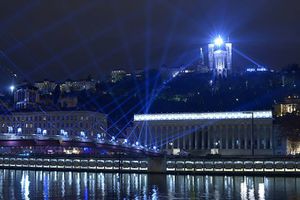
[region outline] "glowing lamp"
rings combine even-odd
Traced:
[[[12,93],[15,89],[15,86],[13,85],[12,84],[9,88]]]
[[[220,46],[223,44],[223,40],[219,35],[216,39],[215,37],[214,43],[215,45]]]

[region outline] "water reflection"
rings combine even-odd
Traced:
[[[0,199],[77,199],[191,199],[258,199],[262,200],[269,199],[295,199],[300,198],[300,178],[290,177],[256,177],[238,176],[234,177],[230,176],[194,176],[188,175],[184,176],[176,175],[158,175],[105,173],[69,172],[26,171],[14,170],[0,170]]]

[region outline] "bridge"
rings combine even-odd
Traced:
[[[138,154],[150,156],[157,156],[162,155],[160,151],[156,149],[152,149],[146,148],[142,146],[137,143],[131,144],[125,140],[126,141],[120,141],[113,139],[109,140],[102,138],[91,138],[75,136],[71,136],[53,135],[51,136],[38,134],[24,135],[19,135],[7,133],[6,135],[5,133],[0,135],[0,147],[12,147],[16,148],[21,147],[45,147],[49,148],[54,147],[62,147],[69,148],[67,147],[89,148],[98,150],[102,149],[113,152],[118,152],[134,154]]]

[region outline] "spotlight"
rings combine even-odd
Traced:
[[[216,39],[215,37],[214,43],[215,45],[220,46],[223,44],[223,40],[220,36],[220,34]]]

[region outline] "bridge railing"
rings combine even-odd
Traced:
[[[275,172],[299,172],[300,175],[300,160],[297,159],[293,160],[267,160],[269,159],[263,160],[222,160],[192,160],[174,159],[170,159],[166,161],[166,171],[169,172]]]
[[[9,168],[42,169],[51,169],[80,170],[82,169],[95,171],[99,170],[104,171],[114,171],[118,170],[127,171],[138,171],[140,172],[148,170],[148,161],[145,159],[122,159],[122,160],[114,158],[106,158],[100,159],[88,158],[84,159],[80,158],[24,158],[4,157],[0,157],[0,167],[5,168]]]

